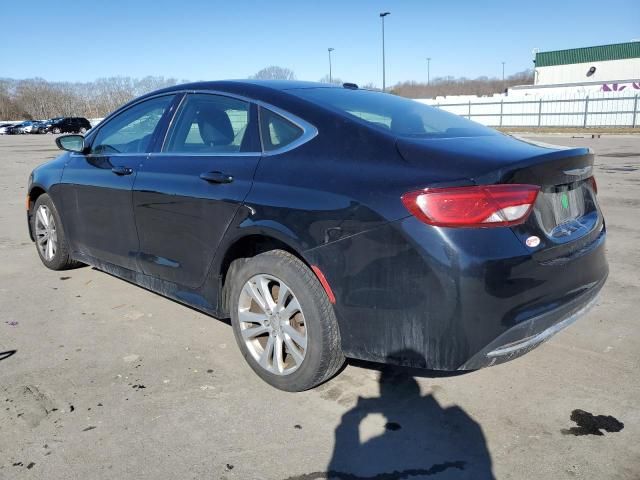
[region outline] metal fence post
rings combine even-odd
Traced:
[[[468,107],[468,119],[472,118],[471,117],[471,100],[469,100]]]
[[[635,128],[637,124],[636,122],[637,118],[638,97],[638,94],[636,94],[634,99],[633,110],[632,124],[632,128]]]
[[[504,99],[502,99],[500,105],[500,113],[499,122],[499,126],[502,126],[503,124],[503,107]]]
[[[542,111],[542,104],[543,102],[542,97],[539,101],[538,116],[538,127],[542,126],[541,125]]]
[[[584,115],[583,122],[583,128],[586,128],[587,126],[588,111],[589,101],[589,97],[588,95],[585,99]]]

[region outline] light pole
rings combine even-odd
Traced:
[[[506,62],[502,61],[502,80],[503,92],[505,88],[505,63]]]
[[[427,57],[427,84],[430,85],[430,63],[431,57]]]
[[[385,62],[385,23],[384,21],[386,16],[390,14],[390,12],[383,12],[379,14],[382,22],[382,55],[383,77],[383,92],[386,91],[386,74],[385,67],[386,69]]]
[[[335,50],[334,48],[328,48],[329,64],[329,83],[332,83],[332,65],[331,52]]]

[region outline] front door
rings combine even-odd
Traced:
[[[248,102],[225,96],[204,93],[186,95],[173,121],[161,151],[150,155],[135,180],[133,198],[136,222],[140,241],[140,265],[144,273],[194,289],[203,283],[218,245],[251,187],[254,173],[260,158],[255,111]]]
[[[139,247],[132,205],[132,186],[139,169],[148,153],[161,119],[172,102],[173,96],[168,95],[144,101],[125,110],[98,127],[96,133],[86,140],[90,145],[87,154],[71,154],[70,159],[63,172],[60,190],[64,224],[73,250],[109,263],[133,270],[137,269],[136,259]]]

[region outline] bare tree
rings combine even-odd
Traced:
[[[295,80],[295,75],[293,71],[287,68],[276,66],[270,66],[260,70],[255,74],[249,77],[251,79],[278,80]]]
[[[341,79],[336,77],[332,77],[330,81],[329,76],[328,74],[320,78],[319,82],[323,83],[341,85],[344,83]]]

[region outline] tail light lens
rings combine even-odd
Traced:
[[[402,202],[412,215],[429,225],[448,227],[480,227],[480,228],[515,225],[523,223],[530,213],[539,191],[540,187],[532,185],[518,184],[503,184],[497,185],[442,188],[430,188],[419,191],[409,192],[402,196]]]
[[[595,194],[597,195],[598,191],[597,183],[594,175],[593,177],[589,177],[588,181],[589,181]]]

